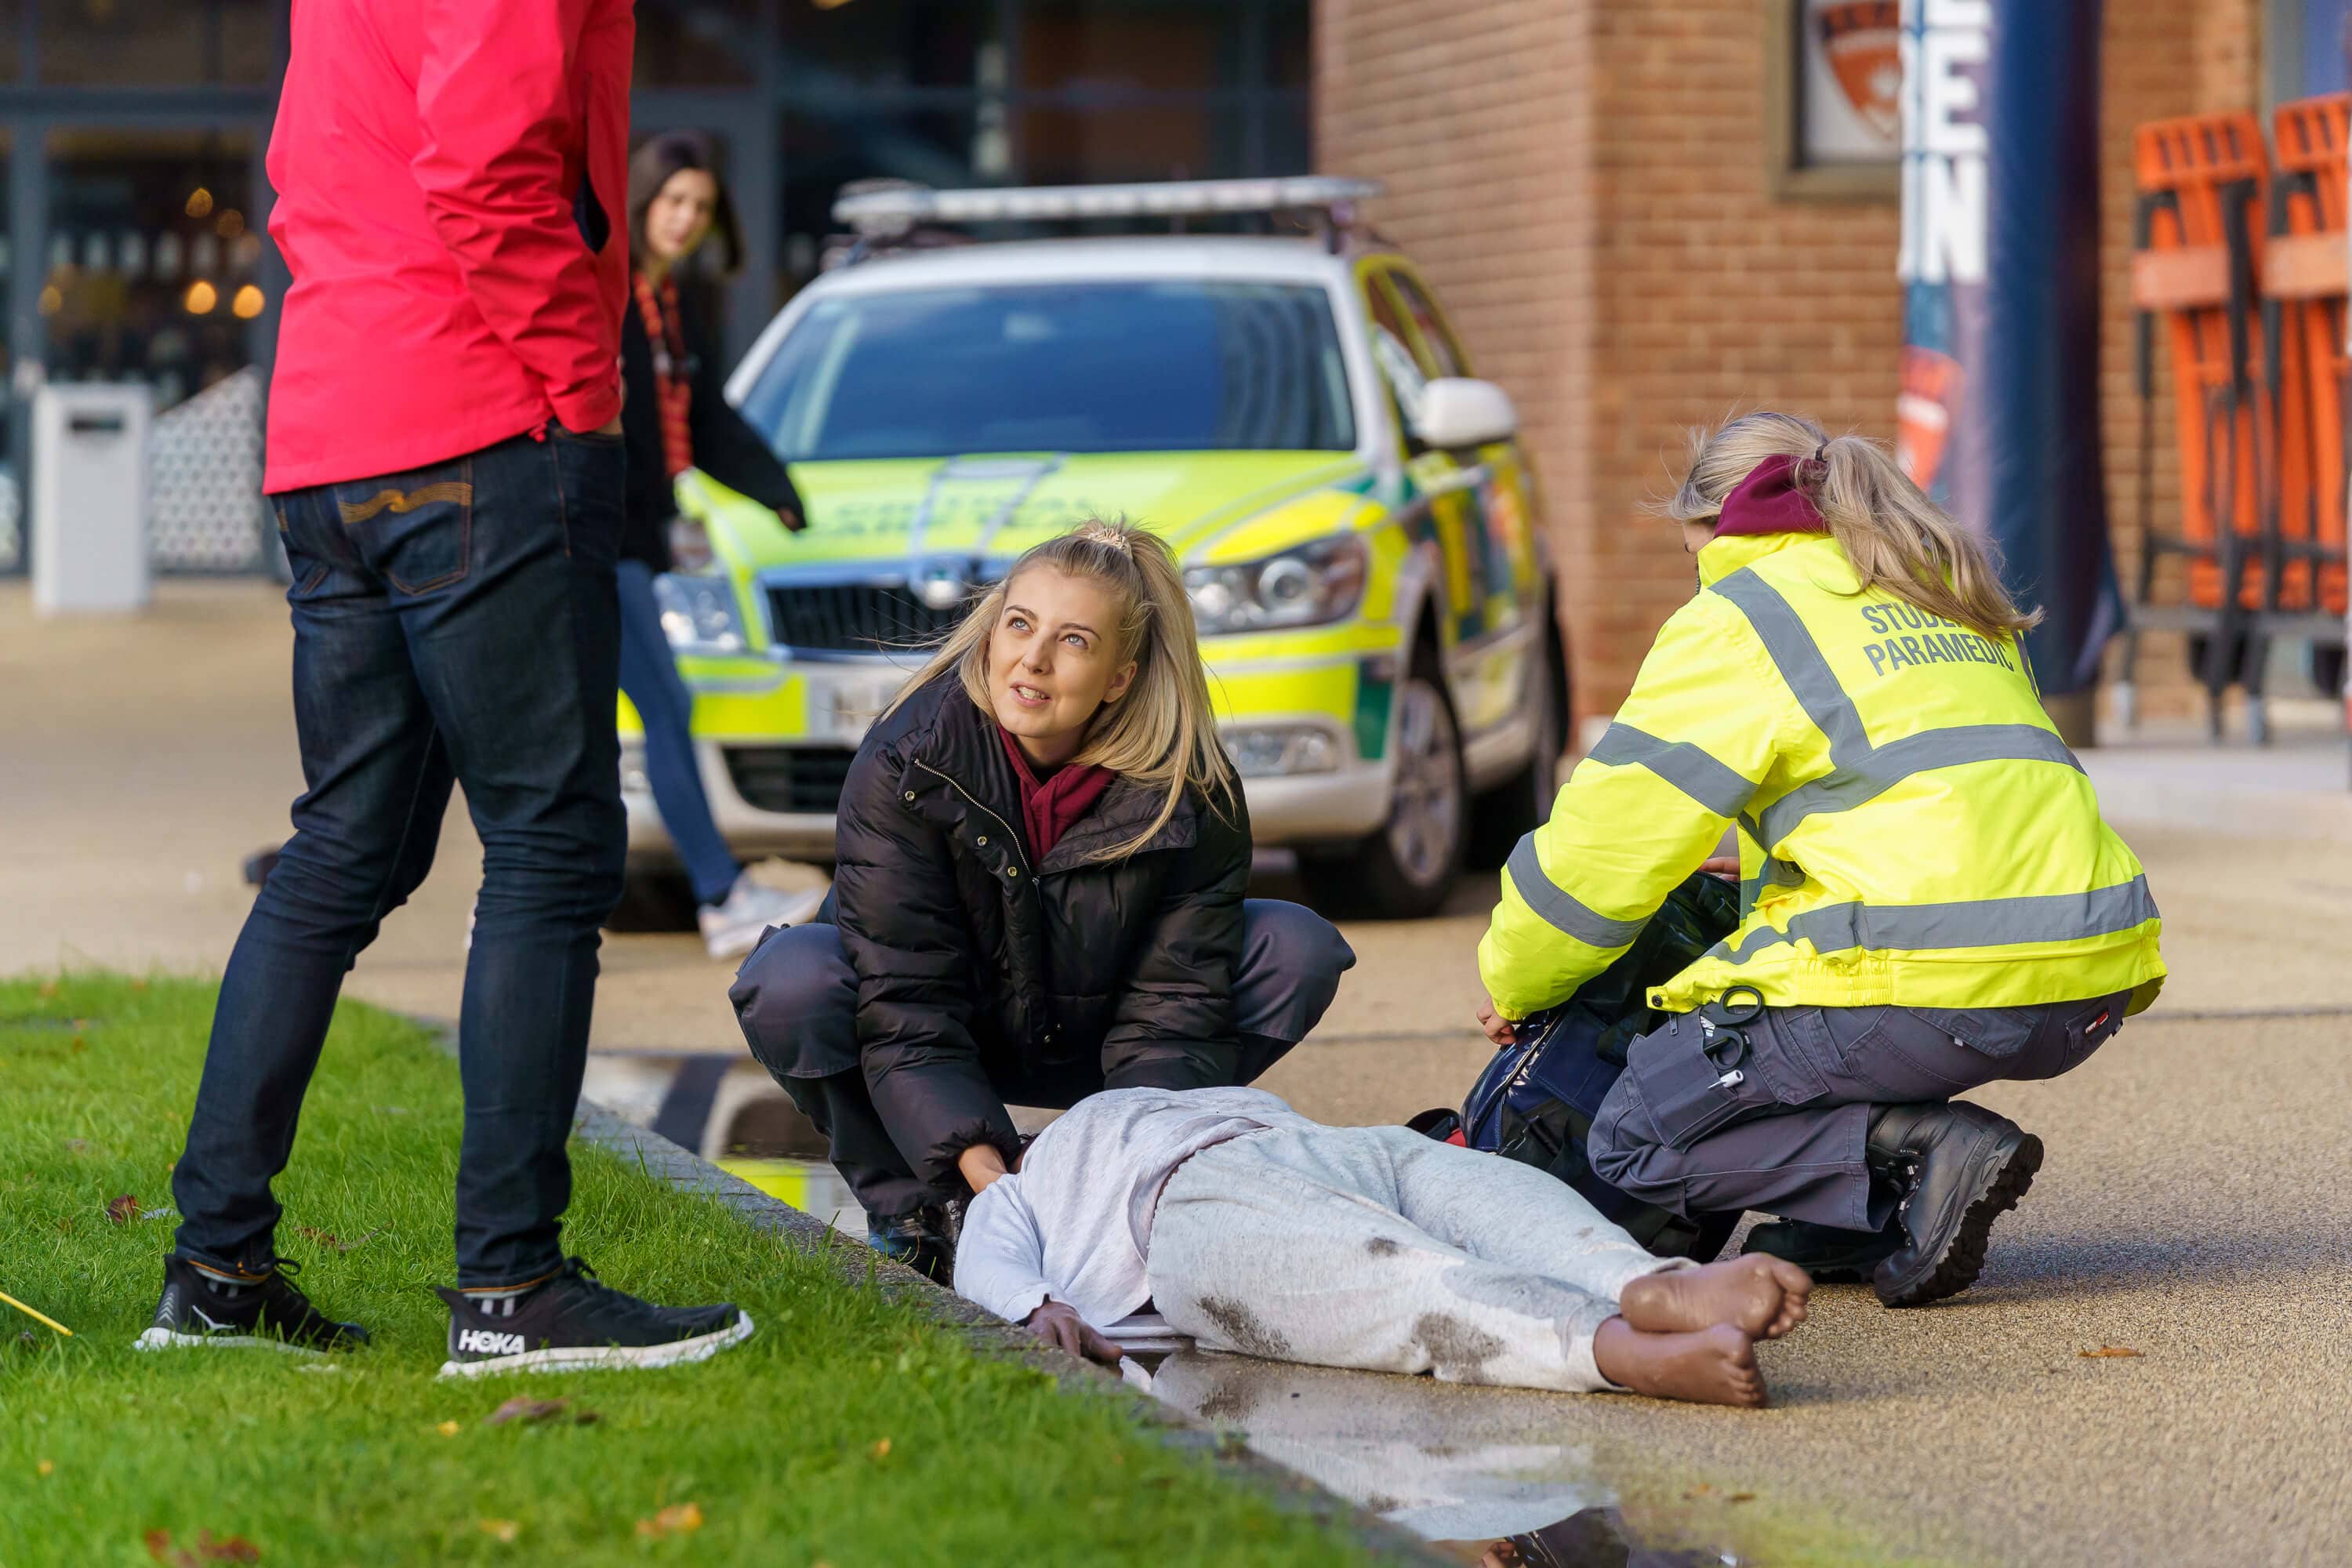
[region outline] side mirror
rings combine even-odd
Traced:
[[[1427,382],[1422,392],[1415,434],[1429,447],[1449,450],[1463,450],[1508,439],[1517,432],[1517,409],[1508,395],[1493,383],[1466,377],[1439,377]]]

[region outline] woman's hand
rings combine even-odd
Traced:
[[[1699,871],[1730,884],[1738,884],[1740,879],[1740,862],[1737,856],[1709,858],[1702,862]]]
[[[1477,1018],[1482,1031],[1492,1043],[1499,1047],[1508,1046],[1517,1043],[1514,1024],[1501,1016],[1496,1005],[1490,997],[1478,1008]]]
[[[1009,1173],[1001,1152],[992,1144],[981,1142],[967,1146],[958,1156],[958,1169],[976,1196],[995,1180]]]
[[[1064,1351],[1106,1365],[1117,1364],[1124,1354],[1118,1346],[1088,1326],[1072,1307],[1048,1299],[1024,1320],[1023,1325],[1035,1337]]]

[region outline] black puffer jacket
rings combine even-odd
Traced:
[[[1243,941],[1243,900],[1251,858],[1250,827],[1238,792],[1218,810],[1191,795],[1141,850],[1112,861],[1087,858],[1149,826],[1162,800],[1158,792],[1120,777],[1038,864],[1023,843],[1019,784],[996,727],[950,673],[917,693],[867,735],[847,779],[837,822],[836,917],[858,985],[857,1033],[863,1070],[884,1123],[918,1173],[944,1191],[957,1186],[956,1156],[973,1142],[992,1142],[1012,1162],[1019,1145],[1004,1104],[1008,1091],[1038,1085],[1189,1088],[1233,1083],[1237,1068],[1234,993]]]

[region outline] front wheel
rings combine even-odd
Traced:
[[[1344,858],[1302,857],[1299,874],[1311,900],[1329,916],[1392,919],[1420,918],[1437,912],[1462,867],[1467,837],[1467,791],[1457,726],[1434,658],[1424,649],[1397,690],[1396,768],[1388,821]]]

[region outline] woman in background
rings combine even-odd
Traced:
[[[681,287],[680,270],[715,235],[730,271],[742,255],[734,215],[705,141],[690,133],[672,132],[651,139],[631,160],[628,192],[634,296],[623,323],[624,434],[627,455],[626,510],[618,573],[622,611],[621,686],[643,721],[646,779],[699,904],[698,923],[710,956],[723,960],[750,951],[766,927],[796,923],[814,913],[824,892],[788,893],[761,886],[731,855],[712,819],[689,738],[693,697],[677,672],[655,594],[654,578],[674,567],[673,538],[690,547],[689,571],[708,563],[708,547],[696,525],[678,519],[674,480],[691,467],[775,512],[783,528],[797,532],[805,526],[803,505],[782,465],[724,398],[718,351],[691,287]]]

